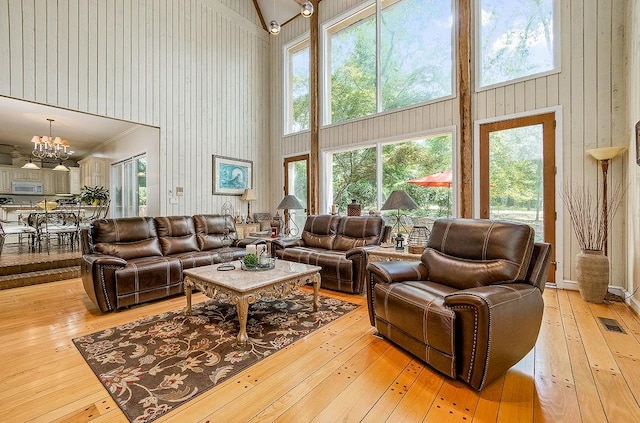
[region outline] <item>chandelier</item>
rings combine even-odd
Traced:
[[[60,136],[53,138],[51,129],[54,119],[49,119],[49,135],[40,137],[36,135],[32,139],[31,141],[34,145],[31,154],[35,157],[42,160],[49,159],[62,161],[68,159],[72,152],[67,151],[70,146],[67,140],[63,140]]]

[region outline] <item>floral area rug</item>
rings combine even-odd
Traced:
[[[313,312],[313,294],[298,291],[283,299],[264,298],[250,306],[247,327],[250,343],[240,348],[235,342],[239,327],[235,306],[229,303],[213,300],[194,305],[192,316],[185,316],[182,310],[168,312],[74,339],[74,343],[89,365],[131,422],[150,422],[299,339],[355,309],[358,305],[331,298],[321,296],[319,311]]]

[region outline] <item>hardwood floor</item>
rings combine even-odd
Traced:
[[[444,378],[383,339],[376,337],[369,323],[363,298],[323,291],[322,293],[361,303],[363,307],[266,359],[162,418],[157,422],[311,422],[383,422],[627,422],[640,421],[640,319],[622,303],[596,305],[583,302],[577,292],[546,289],[545,294],[545,316],[536,348],[504,376],[478,393],[459,382]],[[127,420],[72,344],[70,339],[147,316],[183,307],[186,301],[182,296],[102,316],[86,297],[79,279],[0,291],[0,420],[7,422],[45,422],[64,421],[123,422]],[[615,318],[627,333],[605,331],[597,317]],[[207,299],[201,294],[195,294],[194,303]]]

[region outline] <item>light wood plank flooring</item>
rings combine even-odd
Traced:
[[[375,336],[369,324],[363,298],[323,291],[322,295],[331,295],[362,304],[361,308],[254,366],[158,420],[162,422],[337,422],[564,422],[640,422],[640,319],[622,303],[596,305],[584,303],[576,292],[547,289],[545,293],[545,314],[539,340],[534,350],[504,376],[478,393],[459,382],[446,379],[386,341]],[[75,349],[70,339],[146,316],[183,307],[186,299],[182,296],[102,316],[86,297],[79,279],[0,291],[0,419],[4,422],[53,422],[58,421],[127,422],[125,417]],[[606,331],[596,317],[616,318],[627,334]],[[205,301],[203,294],[196,294],[193,302]]]

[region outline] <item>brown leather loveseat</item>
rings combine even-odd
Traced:
[[[534,347],[539,331],[543,313],[542,292],[546,282],[550,259],[550,244],[534,243],[534,230],[527,225],[476,219],[440,219],[435,222],[426,248],[419,261],[396,261],[370,263],[367,268],[370,278],[367,288],[367,298],[371,322],[380,334],[421,359],[437,370],[453,378],[460,378],[478,391],[497,378],[526,355]]]
[[[321,266],[321,287],[349,293],[362,293],[366,276],[366,249],[380,244],[384,233],[384,226],[382,218],[378,216],[356,216],[314,215],[307,218],[301,238],[286,238],[274,240],[272,244],[273,253],[279,258],[291,261]]]
[[[82,245],[81,275],[85,290],[90,298],[103,313],[109,311],[162,298],[183,292],[182,270],[220,262],[219,251],[222,246],[226,230],[232,242],[230,246],[235,260],[245,255],[244,247],[257,240],[238,240],[233,219],[228,215],[196,215],[194,216],[146,217],[103,219],[94,220],[88,230],[82,233]]]

